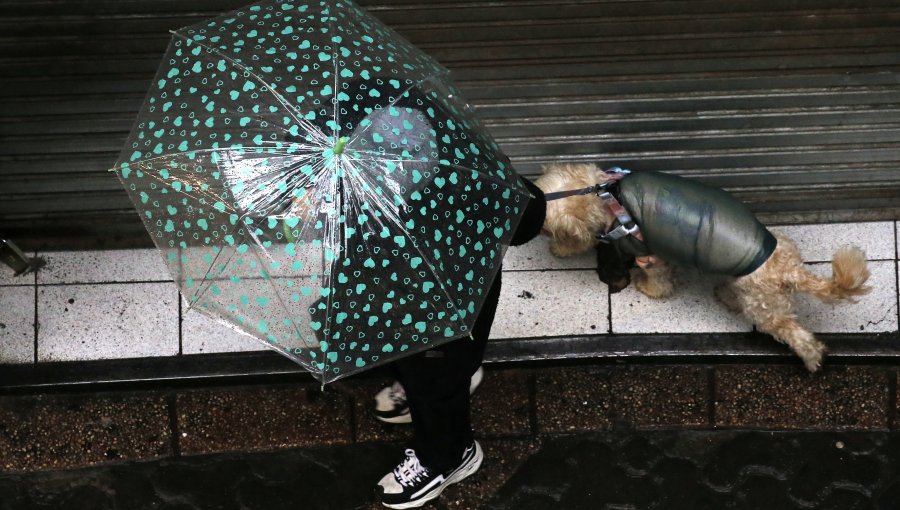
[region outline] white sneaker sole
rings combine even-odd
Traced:
[[[416,499],[405,503],[390,504],[382,503],[385,507],[397,510],[400,510],[419,507],[436,498],[449,486],[459,482],[465,479],[478,471],[483,461],[483,451],[479,443],[475,440],[475,453],[470,461],[453,472],[443,483]]]
[[[407,424],[412,423],[412,419],[410,413],[399,415],[391,417],[387,417],[376,415],[378,414],[374,415],[376,419],[380,421],[385,423],[396,424]]]
[[[388,417],[384,416],[378,414],[380,400],[387,400],[387,396],[382,396],[382,393],[386,393],[387,388],[385,388],[375,397],[376,403],[376,411],[372,414],[376,419],[382,422],[392,424],[408,424],[413,422],[409,412],[400,415]],[[483,380],[483,368],[480,366],[471,377],[470,384],[470,396],[476,390]]]

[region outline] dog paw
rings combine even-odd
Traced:
[[[806,368],[810,373],[815,373],[820,369],[827,350],[823,343],[817,342],[813,345],[808,346],[804,352],[798,353],[803,361]]]
[[[671,281],[667,279],[661,279],[647,278],[645,274],[639,272],[633,280],[636,289],[648,297],[655,299],[662,299],[671,296],[674,292],[674,287]]]
[[[623,276],[616,279],[608,281],[604,281],[602,277],[600,280],[607,284],[608,292],[612,294],[617,293],[625,289],[630,284],[630,280],[627,276]]]
[[[741,313],[741,308],[740,303],[736,294],[729,284],[723,284],[715,287],[714,290],[714,295],[718,301],[724,305],[728,310],[734,313]]]

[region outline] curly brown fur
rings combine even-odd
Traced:
[[[773,232],[779,243],[768,260],[751,274],[730,280],[715,290],[716,297],[730,308],[744,314],[757,328],[785,344],[801,358],[809,371],[814,372],[820,368],[826,348],[807,328],[800,324],[792,310],[792,298],[795,293],[807,293],[825,302],[850,301],[871,291],[865,284],[869,276],[865,254],[858,247],[845,247],[836,251],[833,257],[831,278],[818,277],[807,269],[794,242],[782,233]],[[591,194],[548,202],[544,229],[550,237],[550,251],[556,256],[567,256],[584,252],[595,246],[597,233],[608,231],[615,219],[602,202]],[[543,173],[535,182],[545,193],[583,188],[605,181],[607,177],[597,166],[590,164],[561,164],[546,166]],[[672,267],[664,261],[659,260],[636,269],[632,279],[637,289],[649,297],[662,298],[671,295],[674,290]]]
[[[600,231],[606,231],[615,219],[603,208],[595,207],[596,197],[592,195],[581,195],[560,200],[548,201],[544,229],[550,236],[550,250],[553,255],[562,257],[583,253],[594,247],[597,242],[595,234]],[[534,182],[544,193],[589,187],[606,179],[603,171],[592,165],[556,165],[551,172],[546,172]]]
[[[662,299],[671,296],[674,292],[674,267],[664,261],[656,259],[653,264],[636,268],[634,279],[636,288],[641,292],[649,297],[657,299]]]

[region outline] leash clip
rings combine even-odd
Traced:
[[[632,221],[627,224],[621,224],[615,228],[604,234],[598,234],[597,237],[598,241],[607,244],[609,244],[616,240],[632,235],[641,240],[641,234],[638,225]]]
[[[618,239],[631,235],[639,240],[644,241],[638,225],[632,218],[625,208],[621,205],[612,193],[608,190],[602,190],[599,196],[604,202],[611,212],[615,215],[619,225],[615,228],[604,234],[597,235],[597,238],[600,242],[609,243]]]

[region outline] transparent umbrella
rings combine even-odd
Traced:
[[[115,169],[189,306],[261,341],[305,367],[323,383],[452,340],[467,337],[530,196],[505,157],[438,63],[349,1],[302,2],[264,1],[176,31]]]

